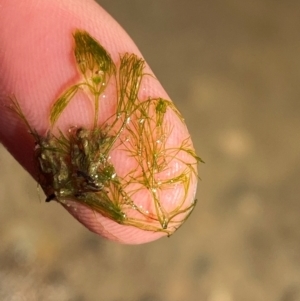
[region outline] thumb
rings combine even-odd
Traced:
[[[0,9],[0,70],[2,75],[0,79],[0,140],[12,154],[40,184],[46,195],[47,201],[55,200],[90,230],[112,240],[135,244],[147,242],[172,234],[186,219],[194,207],[197,181],[197,163],[201,160],[196,155],[183,119],[143,59],[136,46],[120,26],[100,7],[94,1],[65,0],[61,1],[39,0],[3,0]]]

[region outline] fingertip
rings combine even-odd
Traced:
[[[25,0],[23,4],[15,0],[5,3],[3,11],[12,18],[5,31],[0,29],[0,38],[3,42],[4,50],[0,56],[0,69],[5,75],[0,80],[1,104],[7,106],[10,95],[15,95],[23,113],[36,135],[28,132],[28,127],[16,112],[3,111],[0,121],[0,138],[16,159],[37,179],[36,165],[39,164],[40,173],[46,173],[46,183],[41,183],[45,193],[54,193],[58,201],[76,218],[90,230],[112,240],[132,244],[145,243],[173,233],[186,218],[194,207],[194,199],[197,182],[196,162],[192,143],[185,125],[177,110],[168,99],[167,94],[144,62],[136,46],[120,26],[102,9],[93,1],[60,1],[47,1]],[[107,50],[118,71],[111,80],[105,83],[105,92],[92,89],[99,84],[80,69],[80,63],[74,52],[74,32],[77,28],[87,33]],[[135,80],[120,74],[121,59],[128,53],[132,54],[133,61],[142,63],[141,74],[130,73]],[[51,122],[51,109],[57,102],[61,114]],[[98,117],[93,101],[100,100],[101,110]],[[80,86],[73,95],[67,94],[74,85]],[[20,9],[25,2],[30,8],[26,11]],[[0,28],[8,21],[8,17],[0,22]],[[106,147],[111,150],[102,159]],[[85,132],[82,137],[74,128]],[[103,202],[109,198],[112,203]],[[15,39],[9,39],[13,33]],[[140,90],[135,94],[136,86]],[[79,157],[73,158],[74,152]],[[97,181],[101,178],[101,186]]]

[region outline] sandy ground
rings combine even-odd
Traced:
[[[197,196],[199,201],[196,209],[185,225],[171,238],[140,246],[125,246],[103,240],[85,229],[54,202],[47,204],[39,200],[36,190],[36,184],[0,145],[0,238],[0,300],[7,301],[99,301],[270,301],[300,301],[300,75],[300,2],[296,0],[277,1],[271,0],[243,1],[239,0],[141,1],[106,1],[100,2],[124,27],[135,40],[157,76],[185,117],[198,152],[207,163],[200,166],[201,181]]]

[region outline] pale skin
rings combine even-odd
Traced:
[[[40,135],[44,135],[49,129],[49,109],[53,103],[66,88],[78,80],[79,76],[76,68],[72,51],[73,42],[72,34],[76,28],[84,29],[102,44],[115,62],[119,61],[120,54],[132,53],[142,58],[141,54],[134,43],[117,22],[102,9],[98,4],[91,0],[64,0],[60,1],[46,0],[0,0],[0,105],[0,140],[17,160],[34,178],[38,178],[36,167],[33,160],[34,140],[23,121],[9,109],[10,103],[9,96],[15,95],[31,127],[35,129]],[[165,232],[146,231],[132,226],[121,225],[105,217],[90,208],[70,199],[63,206],[88,229],[109,239],[123,243],[138,244],[148,242],[166,236]],[[71,126],[81,126],[90,127],[93,122],[93,109],[87,103],[84,95],[79,93],[75,97],[75,101],[65,110],[56,124],[56,128],[66,132]],[[140,99],[148,97],[170,99],[147,65],[144,72],[152,75],[143,79],[140,92]],[[172,128],[169,143],[179,147],[180,143],[189,136],[185,124],[174,114],[169,114],[168,118]],[[111,154],[113,163],[118,174],[125,175],[133,162],[120,151],[116,151]],[[163,203],[171,208],[182,193],[183,188],[177,185],[175,189],[163,194]],[[114,108],[114,102],[102,102],[98,118],[100,123],[110,117]],[[193,174],[186,197],[187,206],[194,201],[197,182],[197,176]],[[140,191],[136,197],[144,207],[149,206],[147,192]],[[183,166],[174,161],[168,168],[170,174],[176,175]],[[105,99],[116,99],[115,88],[110,86],[105,93]]]

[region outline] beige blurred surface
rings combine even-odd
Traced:
[[[57,204],[39,201],[35,183],[0,145],[0,239],[0,301],[80,301],[89,300],[126,301],[300,301],[300,42],[300,4],[299,0],[275,1],[267,0],[241,1],[235,0],[191,1],[110,1],[97,1],[112,14],[135,40],[157,76],[185,117],[198,152],[207,163],[200,166],[201,181],[199,185],[197,197],[199,201],[194,212],[184,226],[170,238],[139,246],[126,246],[108,242],[87,231]]]

